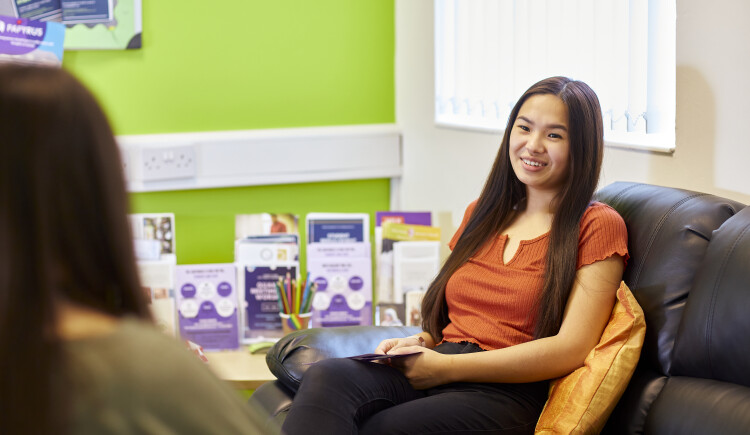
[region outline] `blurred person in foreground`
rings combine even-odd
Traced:
[[[161,433],[261,433],[255,412],[229,386],[215,377],[202,362],[176,340],[159,332],[154,326],[139,284],[127,216],[127,199],[119,152],[107,118],[90,92],[70,74],[59,68],[0,64],[0,374],[0,434]]]

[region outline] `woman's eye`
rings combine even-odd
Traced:
[[[519,125],[518,128],[522,129],[522,130],[527,132],[530,131],[529,127],[528,127],[524,125]]]
[[[552,133],[548,136],[551,138],[556,139],[562,139],[562,136],[558,134],[554,133]]]

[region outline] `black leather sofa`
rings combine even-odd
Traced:
[[[647,331],[640,362],[627,388],[605,426],[604,433],[705,434],[750,434],[750,208],[741,203],[707,194],[651,185],[617,182],[597,192],[597,199],[614,207],[625,220],[629,234],[630,259],[624,278],[642,307],[646,317]],[[271,428],[282,421],[304,374],[310,363],[329,357],[339,357],[371,352],[379,341],[385,338],[410,335],[416,332],[416,328],[392,327],[349,327],[298,331],[283,338],[267,354],[267,364],[279,380],[262,385],[249,400],[267,411]]]

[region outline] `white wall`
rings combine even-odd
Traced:
[[[746,0],[723,0],[716,2],[701,0],[678,0],[677,5],[677,70],[676,153],[669,155],[611,148],[606,149],[601,182],[602,186],[615,181],[631,181],[677,187],[716,194],[750,204],[750,119],[750,45],[750,3]],[[436,128],[433,123],[433,0],[396,0],[396,119],[403,132],[404,167],[401,188],[401,205],[403,209],[447,210],[452,212],[454,225],[460,220],[465,206],[479,194],[496,153],[500,138],[496,135]]]

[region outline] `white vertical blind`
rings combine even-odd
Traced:
[[[585,81],[597,92],[602,106],[606,139],[609,143],[661,150],[672,150],[674,146],[675,28],[675,0],[435,0],[436,122],[443,125],[498,131],[503,129],[513,104],[530,85],[545,77],[561,75]]]

